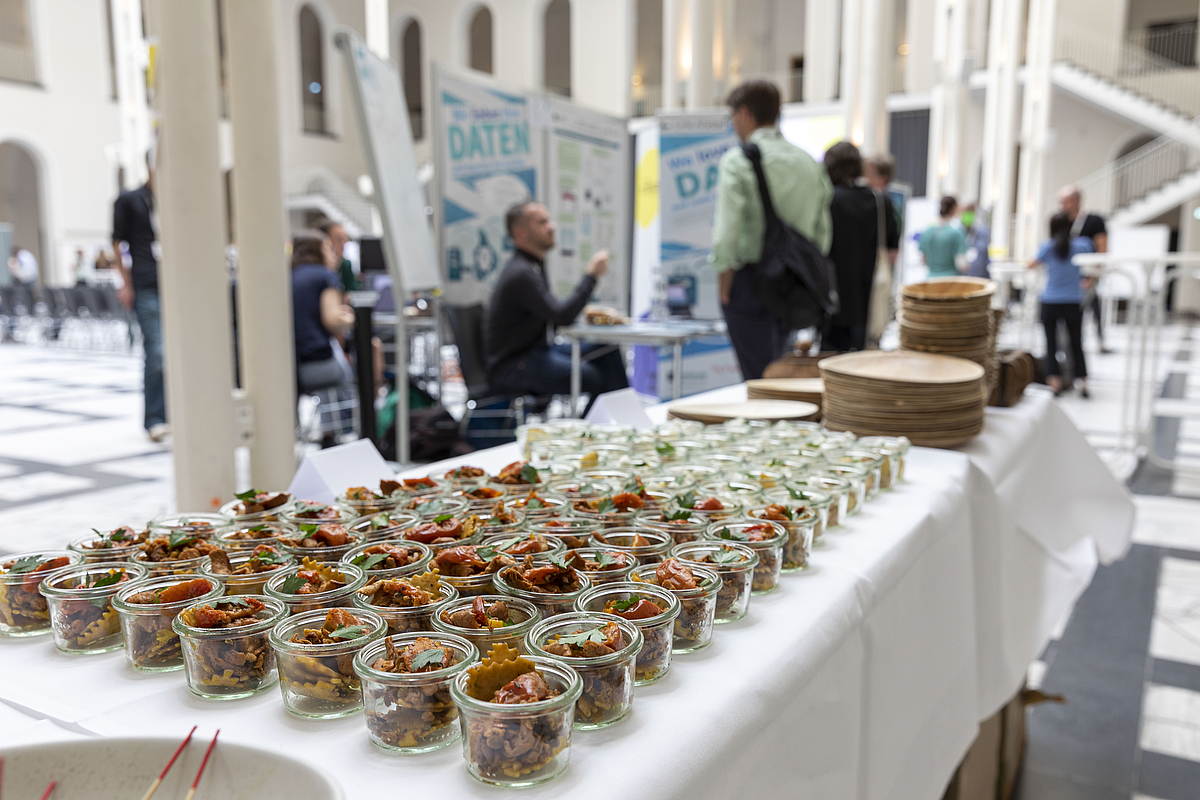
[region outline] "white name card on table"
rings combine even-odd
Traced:
[[[296,498],[325,503],[331,503],[348,488],[354,486],[376,486],[382,479],[394,479],[395,475],[369,439],[355,441],[307,454],[287,490]]]
[[[586,416],[586,421],[594,423],[615,423],[629,425],[637,429],[649,429],[653,427],[653,423],[647,415],[640,397],[634,389],[628,388],[599,395]]]

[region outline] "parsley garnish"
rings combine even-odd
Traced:
[[[611,497],[605,497],[599,501],[596,509],[598,513],[606,513],[614,511],[616,509],[616,505]]]
[[[664,513],[663,518],[667,521],[690,520],[692,513],[691,509],[685,508],[678,511],[673,512],[669,514]]]
[[[169,534],[168,541],[169,549],[182,548],[199,540],[198,537],[185,530],[174,530]]]
[[[29,556],[17,560],[8,570],[9,574],[19,574],[29,572],[34,570],[45,561],[36,556]]]
[[[539,476],[537,471],[533,466],[528,463],[522,465],[519,474],[520,479],[523,483],[530,484],[535,484],[539,483]]]
[[[283,555],[273,550],[265,550],[253,556],[248,560],[267,565],[285,563],[286,559]]]
[[[368,557],[365,553],[361,553],[351,562],[360,567],[365,571],[370,570],[383,561],[387,559],[388,554],[373,554]]]
[[[251,488],[249,490],[235,494],[235,497],[243,502],[252,500],[260,493],[257,489]]]
[[[486,547],[478,547],[475,552],[478,558],[485,561],[490,561],[498,555],[497,549],[493,546],[488,546]]]
[[[126,575],[124,570],[114,571],[95,581],[89,588],[101,588],[113,585],[117,583]]]
[[[446,658],[445,650],[441,648],[431,648],[420,652],[412,659],[411,666],[412,670],[420,669],[430,665],[443,666]]]
[[[249,603],[243,598],[234,596],[232,597],[224,597],[218,600],[214,605],[218,607],[225,606],[236,608],[249,608]]]
[[[283,580],[279,587],[279,591],[286,594],[295,594],[308,583],[305,579],[296,574],[294,574]]]
[[[676,452],[676,448],[668,442],[657,442],[655,445],[655,449],[658,455],[665,457],[673,456]]]
[[[609,552],[603,551],[599,553],[595,563],[597,564],[598,568],[603,569],[618,563],[616,558],[614,558]]]
[[[353,626],[340,626],[328,634],[330,638],[342,640],[346,640],[359,638],[367,634],[370,630],[365,626],[359,625]]]
[[[302,532],[306,534],[315,534],[319,528],[319,524],[310,523],[305,524],[300,524],[299,527]]]
[[[439,512],[443,509],[444,505],[443,501],[439,499],[434,499],[418,503],[412,508],[422,515]]]
[[[370,519],[369,524],[371,530],[377,530],[389,527],[391,523],[391,519],[390,515],[383,513],[375,516]]]
[[[245,530],[255,532],[259,532],[266,529],[266,525],[262,524],[258,524],[250,527]]]
[[[587,631],[582,631],[571,634],[560,635],[557,639],[559,643],[577,647],[582,647],[585,643],[590,642],[600,643],[604,641],[604,636],[598,628]]]
[[[545,504],[541,500],[537,498],[532,498],[526,501],[525,506],[527,509],[531,509],[538,508],[536,509],[544,508]]]
[[[565,553],[556,553],[549,556],[548,559],[552,565],[565,569],[573,569],[567,562]]]
[[[696,501],[696,497],[693,491],[690,490],[682,494],[676,496],[676,501],[680,508],[692,510],[694,508]]]
[[[447,513],[443,513],[435,517],[432,521],[436,524],[440,524],[449,520],[452,519],[452,515]]]
[[[745,560],[744,556],[734,548],[727,546],[722,546],[720,550],[711,555],[712,561],[717,564],[723,564],[738,563]]]
[[[616,611],[624,612],[637,605],[643,598],[637,594],[633,594],[627,599],[614,602],[614,607]]]
[[[718,538],[736,541],[747,541],[749,536],[739,531],[731,531],[729,528],[725,527],[717,534]]]

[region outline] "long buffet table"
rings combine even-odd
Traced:
[[[978,727],[1018,689],[1027,668],[1088,582],[1098,562],[1119,558],[1128,546],[1133,504],[1047,393],[1031,389],[1019,407],[989,410],[985,432],[959,451],[912,448],[904,481],[829,534],[805,573],[784,576],[777,592],[753,598],[747,618],[718,628],[709,649],[677,658],[667,679],[638,690],[632,716],[610,729],[573,734],[571,766],[563,776],[522,796],[589,798],[726,798],[753,792],[769,797],[938,799]],[[0,747],[34,736],[29,726],[7,724],[15,709],[88,735],[182,734],[193,724],[222,730],[221,739],[256,744],[320,764],[339,777],[349,798],[383,795],[485,797],[499,793],[467,776],[459,744],[439,752],[406,758],[388,754],[370,745],[361,715],[327,722],[299,720],[286,714],[277,691],[230,703],[210,703],[189,695],[181,673],[141,676],[126,667],[122,653],[73,658],[57,653],[47,639],[0,641],[0,699],[10,706],[0,718]],[[434,470],[468,462],[493,471],[517,458],[514,444],[441,463]],[[741,385],[690,399],[735,400],[745,396]],[[665,418],[666,407],[655,407],[651,418]]]

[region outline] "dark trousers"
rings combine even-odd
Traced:
[[[1042,303],[1041,308],[1041,319],[1045,332],[1047,344],[1045,371],[1047,376],[1058,376],[1060,372],[1057,356],[1059,347],[1058,328],[1060,321],[1065,324],[1072,362],[1073,373],[1076,378],[1087,378],[1086,362],[1082,346],[1082,307],[1077,303]]]
[[[864,325],[842,327],[834,326],[823,336],[821,350],[845,352],[850,351],[857,351],[865,349],[865,341],[866,329]]]
[[[1094,316],[1098,341],[1103,348],[1104,334],[1102,324],[1102,317],[1101,300],[1094,286],[1085,299],[1084,304],[1084,308],[1091,311]]]
[[[134,312],[143,336],[144,366],[143,384],[144,396],[144,427],[148,431],[156,425],[166,423],[166,408],[159,295],[157,289],[135,288]]]
[[[570,393],[571,361],[571,348],[567,343],[533,350],[499,368],[491,383],[493,390],[506,393],[527,393],[537,395],[566,394]],[[618,346],[583,343],[581,347],[581,390],[589,395],[588,410],[597,395],[629,387],[628,380],[623,359]]]
[[[759,299],[754,288],[753,264],[735,270],[731,290],[731,303],[721,306],[738,362],[744,380],[760,379],[768,364],[784,355],[791,331],[783,321],[774,315]]]

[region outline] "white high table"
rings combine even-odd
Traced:
[[[762,797],[938,799],[978,726],[1020,688],[1024,672],[1087,583],[1098,561],[1119,557],[1128,545],[1133,505],[1046,392],[1031,391],[1017,408],[989,410],[985,432],[959,452],[914,448],[909,453],[905,481],[830,533],[805,573],[784,576],[777,592],[753,598],[747,619],[718,628],[709,649],[677,658],[666,680],[638,690],[632,716],[609,730],[574,734],[570,767],[562,777],[520,796],[651,800]],[[56,653],[48,640],[0,641],[0,699],[32,717],[50,718],[82,734],[158,734],[181,737],[195,723],[201,738],[220,726],[222,740],[247,742],[311,760],[339,776],[349,798],[404,796],[495,797],[502,794],[467,777],[459,745],[423,756],[397,757],[371,746],[361,716],[322,722],[291,718],[274,690],[244,701],[214,704],[190,696],[180,673],[144,676],[127,669],[121,653],[73,658]],[[494,471],[517,457],[515,446],[508,445],[439,464],[437,471],[468,462]],[[735,400],[745,396],[742,385],[706,393],[704,400]],[[12,745],[27,737],[0,725],[0,745]]]

